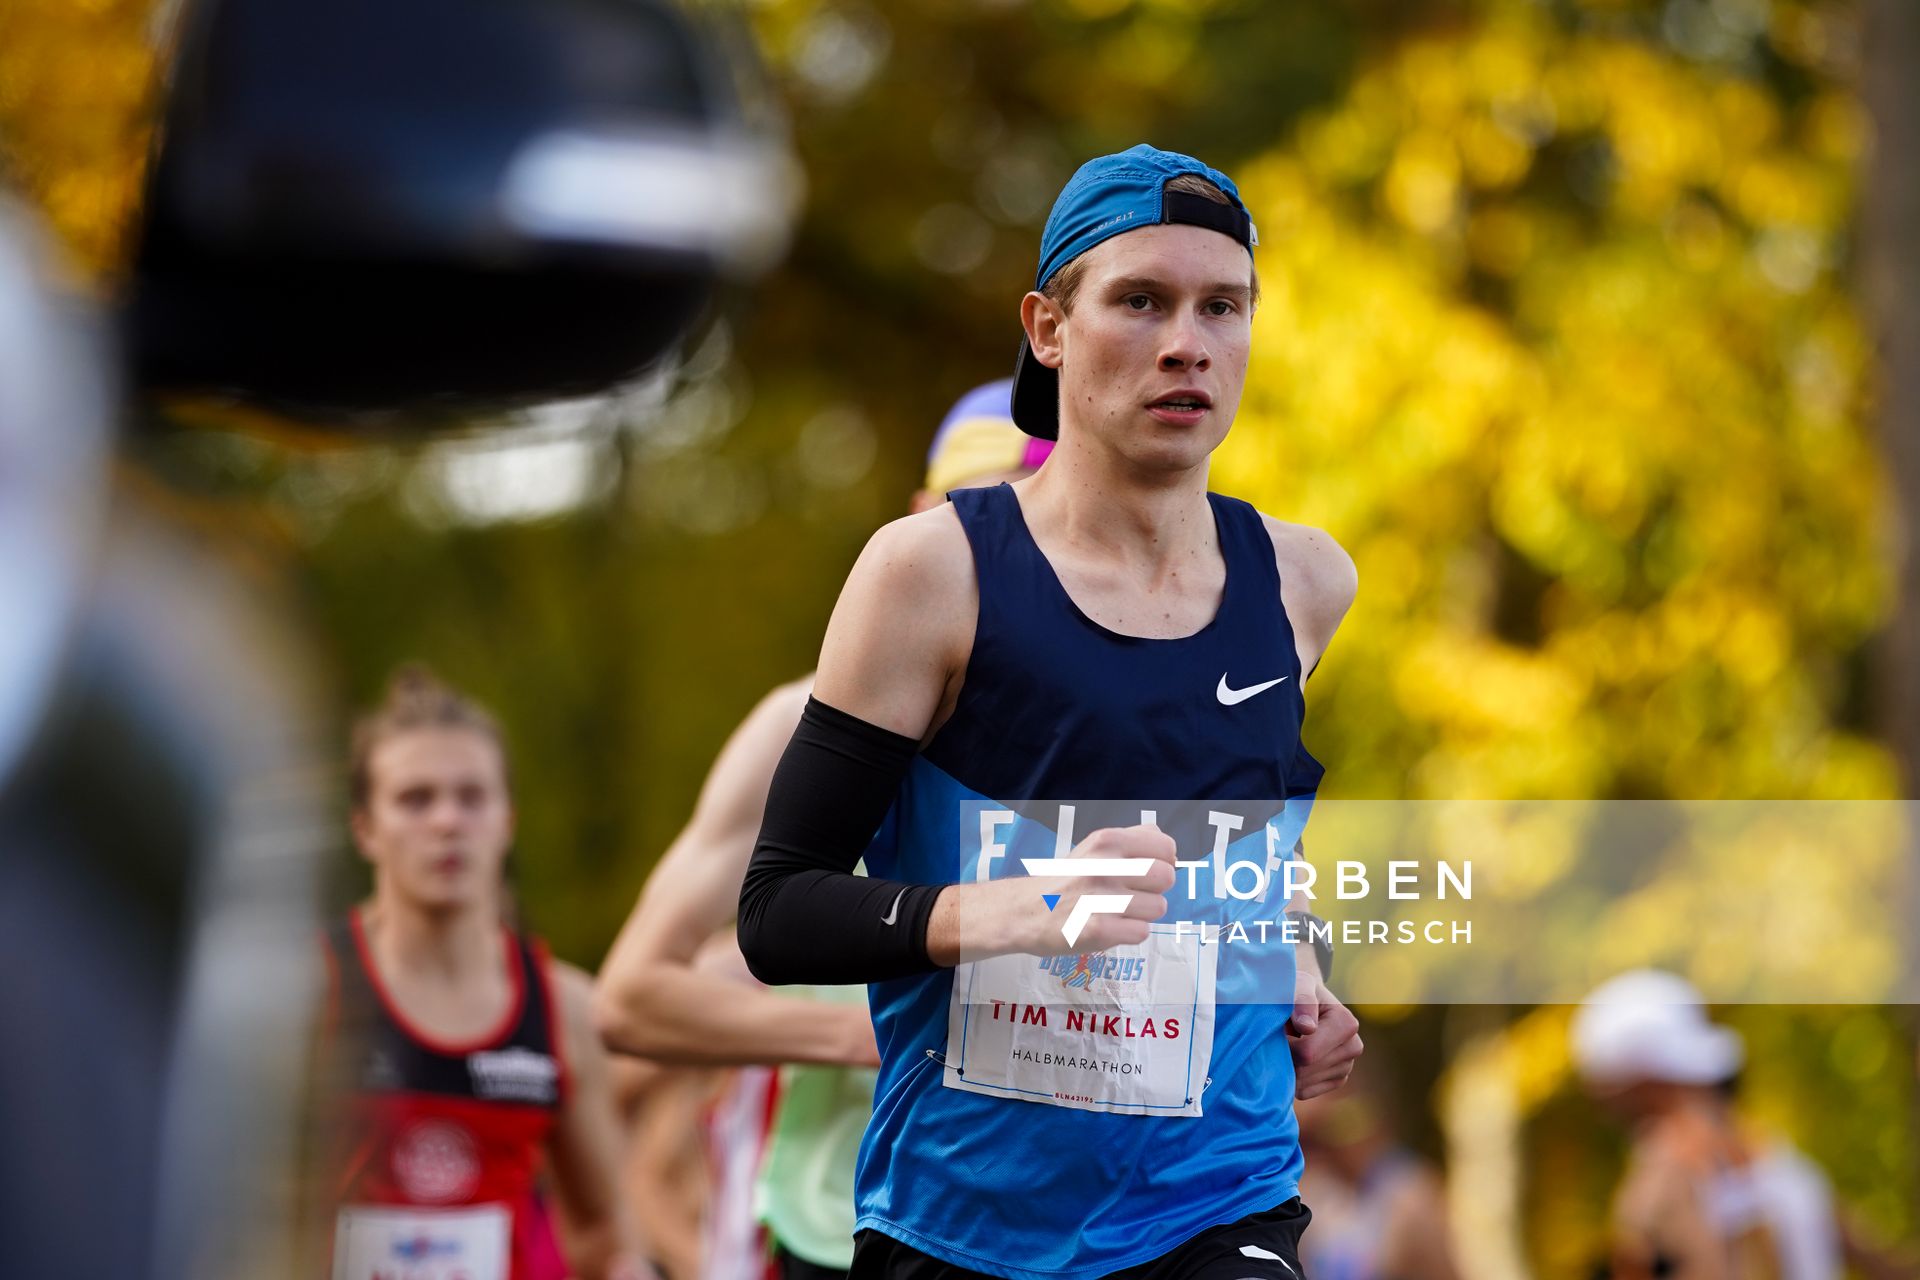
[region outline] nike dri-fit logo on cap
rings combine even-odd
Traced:
[[[1229,687],[1227,680],[1227,673],[1223,673],[1216,690],[1216,697],[1222,706],[1232,706],[1247,700],[1268,689],[1275,687],[1289,678],[1284,676],[1262,683],[1236,690]]]
[[[883,918],[882,923],[889,926],[895,923],[897,918],[897,910],[900,902],[904,896],[905,890],[903,889],[897,895],[887,915]]]

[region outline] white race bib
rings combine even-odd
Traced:
[[[347,1206],[340,1210],[336,1226],[333,1280],[509,1280],[511,1211],[503,1204],[488,1204],[440,1210],[408,1207]]]
[[[1159,925],[1143,944],[1061,957],[1006,955],[957,967],[949,1013],[948,1051],[943,1082],[946,1087],[1079,1109],[1141,1115],[1200,1116],[1213,1040],[1218,939],[1203,942],[1198,929]]]

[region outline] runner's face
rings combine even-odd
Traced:
[[[354,833],[364,855],[375,865],[383,885],[422,909],[439,910],[483,905],[494,898],[513,831],[513,817],[500,750],[487,736],[465,729],[422,729],[395,734],[375,745],[369,760],[369,795],[365,808],[354,815]]]
[[[1244,383],[1251,341],[1251,263],[1247,251],[1224,234],[1193,226],[1163,225],[1116,236],[1088,251],[1083,282],[1060,332],[1062,415],[1130,460],[1155,469],[1187,469],[1202,464],[1224,438],[1234,418]]]
[[[1636,1122],[1659,1114],[1670,1107],[1675,1087],[1652,1079],[1621,1081],[1587,1082],[1588,1094],[1607,1111],[1618,1118],[1631,1122]]]

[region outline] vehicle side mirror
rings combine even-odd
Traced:
[[[743,125],[732,72],[709,39],[669,0],[201,0],[187,13],[149,188],[129,304],[128,346],[139,390],[233,393],[280,408],[352,415],[372,410],[458,411],[594,392],[634,377],[668,350],[702,314],[721,279],[763,270],[783,251],[797,187],[786,149]]]

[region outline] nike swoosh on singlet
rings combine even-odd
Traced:
[[[1290,677],[1283,676],[1260,684],[1236,690],[1229,687],[1227,683],[1227,676],[1224,672],[1216,689],[1216,697],[1222,706],[1233,706],[1281,683]]]
[[[903,888],[896,897],[887,915],[883,917],[882,924],[890,926],[895,923],[897,918],[897,910],[900,902],[904,897],[905,890]]]

